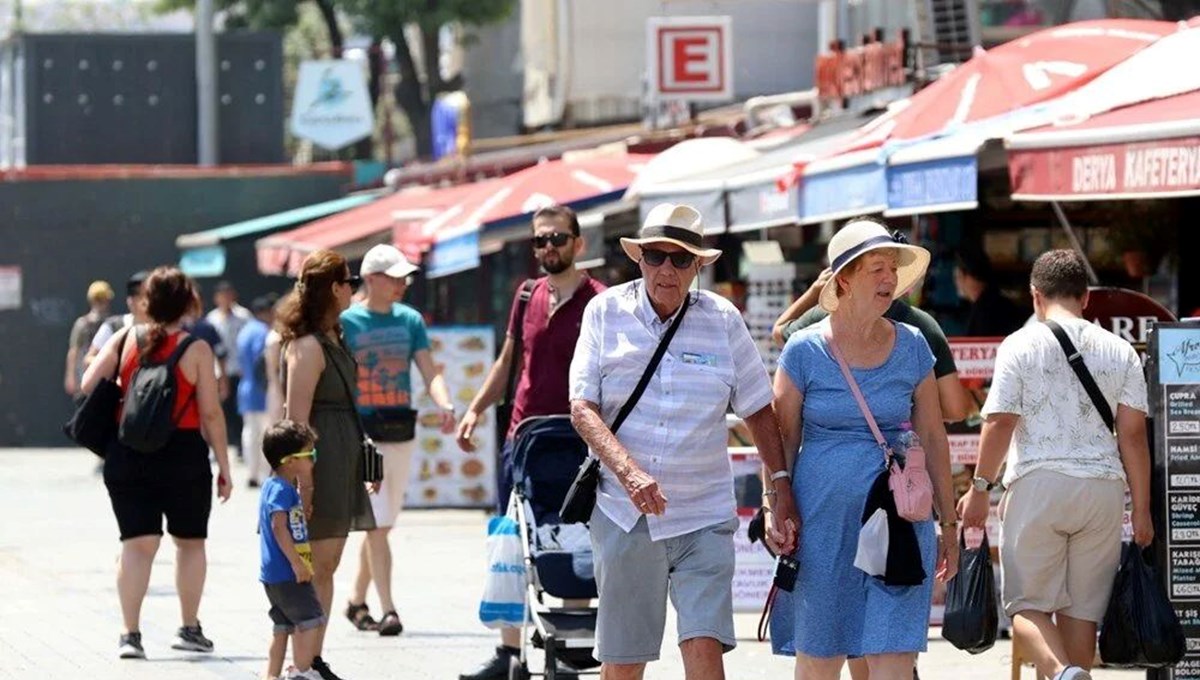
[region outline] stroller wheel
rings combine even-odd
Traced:
[[[510,656],[508,676],[509,680],[530,680],[531,676],[527,667],[523,664],[518,656]]]

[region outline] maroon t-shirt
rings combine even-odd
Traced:
[[[587,303],[606,288],[604,284],[586,275],[570,299],[551,315],[550,310],[550,289],[547,277],[538,278],[526,307],[523,326],[522,368],[515,393],[510,427],[507,436],[511,437],[518,423],[528,417],[569,413],[569,369],[579,335],[582,317]],[[515,337],[517,311],[519,306],[520,288],[518,288],[511,308],[507,334]]]

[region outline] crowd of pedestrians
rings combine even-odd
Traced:
[[[1080,317],[1088,295],[1084,262],[1071,251],[1050,251],[1037,260],[1030,280],[1035,316],[1030,321],[992,286],[986,259],[959,258],[955,280],[976,331],[1009,335],[998,351],[972,490],[960,500],[953,490],[945,423],[961,421],[970,409],[943,331],[931,316],[902,299],[924,279],[932,256],[872,219],[854,218],[832,237],[826,269],[777,321],[773,338],[784,347],[772,382],[738,308],[693,283],[723,252],[704,246],[704,217],[690,206],[663,204],[649,212],[639,233],[620,242],[641,278],[608,288],[574,266],[585,246],[575,213],[559,205],[536,211],[531,224],[532,254],[545,275],[517,287],[499,356],[466,411],[458,415],[435,359],[423,317],[402,299],[418,269],[390,244],[371,248],[355,275],[343,255],[321,250],[306,257],[291,293],[239,305],[232,285],[217,284],[210,314],[194,282],[172,266],[136,273],[126,283],[127,314],[108,316],[114,290],[101,280],[88,288],[89,311],[72,327],[63,380],[65,392],[80,399],[110,379],[126,394],[102,472],[122,541],[117,582],[123,624],[118,654],[143,659],[140,612],[165,525],[174,542],[181,615],[174,648],[200,652],[214,650],[198,619],[206,572],[205,541],[214,492],[224,502],[233,490],[227,444],[237,439],[249,488],[260,488],[261,582],[273,627],[266,674],[271,678],[337,679],[322,651],[335,600],[334,581],[350,532],[364,532],[344,614],[357,629],[391,637],[404,631],[392,588],[393,552],[388,538],[403,508],[412,463],[416,419],[411,370],[419,369],[439,427],[468,452],[476,450],[479,419],[494,404],[508,405],[497,468],[497,511],[504,512],[513,482],[514,432],[525,417],[567,414],[602,469],[589,525],[599,595],[595,655],[607,680],[637,679],[659,657],[669,598],[678,616],[678,643],[689,680],[724,679],[722,656],[737,644],[733,626],[735,500],[727,447],[727,411],[743,419],[762,460],[766,546],[795,566],[795,588],[778,592],[769,613],[772,650],[795,658],[796,678],[833,680],[848,661],[855,679],[898,680],[913,677],[917,654],[925,650],[934,582],[952,579],[958,568],[959,531],[985,525],[991,490],[1001,482],[1003,608],[1014,620],[1014,634],[1043,674],[1056,680],[1089,680],[1096,634],[1117,567],[1126,486],[1133,501],[1134,542],[1144,546],[1151,540],[1145,380],[1133,347]],[[933,511],[907,520],[890,506],[886,572],[864,568],[862,529],[891,452],[922,449]],[[505,679],[521,647],[520,629],[506,627],[493,654],[459,680]],[[133,433],[155,399],[167,404],[169,430],[150,452]],[[1093,402],[1070,366],[1059,335],[1068,338],[1093,374],[1106,403]],[[377,619],[367,602],[372,583],[379,602]],[[376,449],[383,475],[371,472]],[[290,639],[293,665],[284,669]]]

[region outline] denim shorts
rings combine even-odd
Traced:
[[[271,607],[268,613],[274,625],[274,633],[289,633],[304,631],[316,628],[326,623],[327,619],[317,598],[315,590],[311,582],[303,583],[289,581],[276,583],[263,583]]]
[[[658,660],[662,646],[668,595],[677,612],[678,643],[697,638],[713,638],[720,642],[727,653],[736,646],[732,608],[732,581],[734,570],[733,534],[739,522],[734,518],[679,536],[658,541],[651,541],[645,518],[641,517],[631,531],[626,533],[597,508],[591,518],[590,526],[599,594],[596,659],[602,662],[633,664]]]

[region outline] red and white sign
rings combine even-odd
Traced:
[[[1081,200],[1200,195],[1200,136],[1138,143],[1070,147],[1017,151],[1011,153],[1009,166],[1014,198],[1020,200]]]
[[[650,91],[658,100],[725,101],[733,98],[732,73],[732,33],[730,16],[716,17],[652,17],[647,20],[647,57]]]

